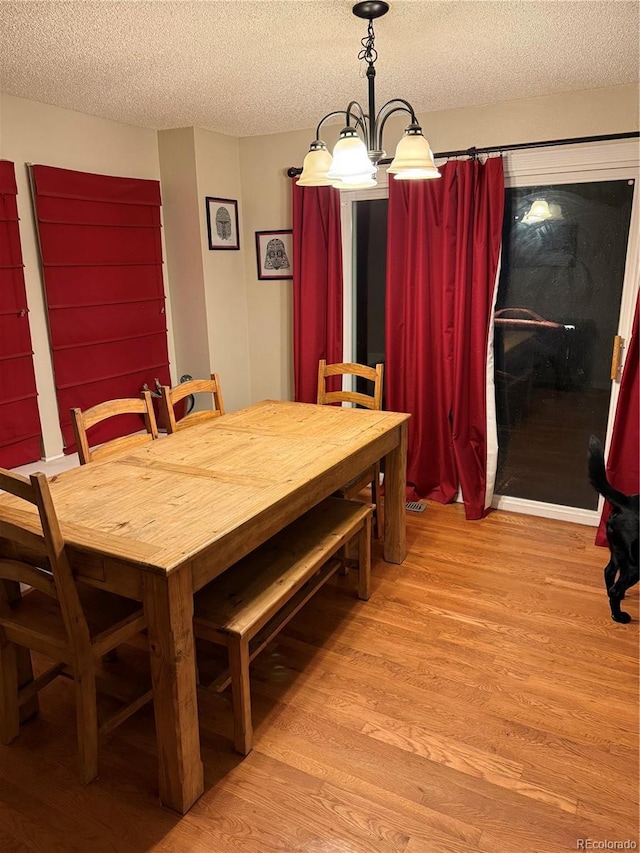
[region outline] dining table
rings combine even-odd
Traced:
[[[50,488],[72,568],[78,581],[143,602],[147,625],[154,706],[161,803],[185,814],[205,790],[199,736],[193,613],[194,593],[283,528],[379,460],[384,460],[383,560],[400,564],[406,556],[405,493],[408,414],[344,407],[266,400],[110,457],[50,477]],[[35,510],[19,507],[13,497],[0,493],[0,516],[37,528]]]

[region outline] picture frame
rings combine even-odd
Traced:
[[[284,280],[293,278],[292,252],[293,248],[292,229],[283,230],[259,231],[255,233],[256,241],[256,252],[258,280]]]
[[[238,215],[238,200],[213,197],[206,197],[206,209],[208,242],[210,250],[239,250],[240,246]]]

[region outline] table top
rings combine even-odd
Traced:
[[[219,564],[220,571],[348,480],[394,445],[388,443],[395,430],[409,418],[407,414],[276,401],[265,401],[113,457],[66,471],[50,479],[51,491],[66,542],[70,545],[114,558],[150,571],[167,573],[200,555]],[[15,514],[16,498],[0,494],[0,513],[7,518]]]

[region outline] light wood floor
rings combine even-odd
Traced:
[[[0,852],[177,851],[217,853],[294,853],[464,853],[557,853],[580,849],[578,839],[638,842],[638,587],[630,592],[625,606],[635,620],[628,626],[612,623],[601,578],[607,550],[593,546],[594,529],[496,511],[482,522],[464,522],[462,507],[431,504],[424,514],[408,514],[409,555],[402,567],[375,562],[372,598],[358,602],[344,577],[318,595],[252,667],[256,748],[244,761],[232,752],[230,706],[226,696],[203,696],[200,708],[206,792],[184,818],[158,807],[153,715],[150,706],[132,718],[101,745],[100,778],[85,789],[76,782],[72,685],[60,680],[41,693],[41,717],[25,726],[12,747],[0,747]]]

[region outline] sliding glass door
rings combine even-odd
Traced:
[[[494,320],[495,382],[499,450],[496,494],[546,503],[595,510],[599,499],[585,477],[586,450],[591,433],[605,439],[610,406],[612,353],[618,329],[634,186],[633,180],[622,180],[569,184],[553,184],[507,189],[503,239],[502,265]]]
[[[594,524],[598,517],[598,498],[586,479],[586,457],[589,435],[595,434],[605,441],[610,432],[621,371],[612,372],[614,340],[618,339],[618,353],[624,361],[624,341],[629,338],[640,270],[640,207],[636,185],[638,177],[638,142],[630,141],[511,152],[504,155],[507,188],[501,266],[494,321],[495,392],[499,447],[495,507]],[[343,194],[343,224],[345,255],[345,358],[369,364],[385,359],[384,325],[387,201],[384,188],[378,188],[373,197],[365,192]]]

